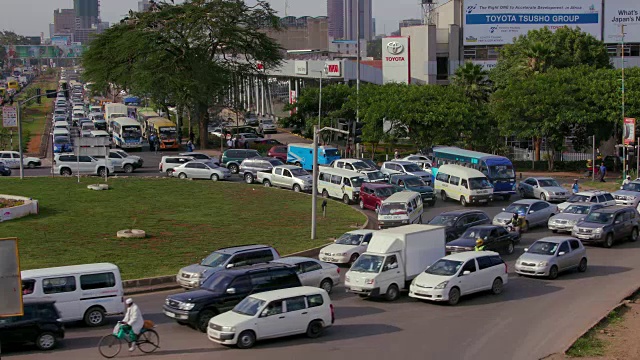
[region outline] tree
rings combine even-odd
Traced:
[[[489,72],[483,69],[482,65],[478,65],[468,62],[457,69],[453,78],[453,85],[456,86],[461,87],[469,98],[478,104],[488,102],[492,87],[491,81],[488,79]]]
[[[29,45],[29,39],[24,36],[19,35],[14,32],[6,30],[0,30],[0,69],[4,67],[7,59],[7,55],[5,46],[12,45]]]
[[[260,0],[253,6],[247,6],[243,0],[188,0],[178,5],[165,1],[157,2],[154,11],[139,13],[132,12],[121,23],[98,35],[85,55],[83,61],[86,79],[102,86],[124,88],[130,92],[147,96],[162,104],[170,103],[187,108],[199,125],[200,147],[207,148],[209,109],[224,106],[226,90],[232,83],[233,79],[251,75],[257,76],[262,72],[258,68],[258,62],[268,69],[278,66],[282,59],[280,46],[260,30],[266,25],[279,30],[280,22],[274,11],[266,1]]]
[[[382,39],[378,39],[376,40],[372,40],[367,42],[367,55],[368,57],[372,57],[376,60],[381,60],[382,58]]]

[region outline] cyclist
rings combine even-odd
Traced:
[[[515,232],[519,233],[522,227],[523,223],[523,218],[519,216],[518,212],[514,213],[511,220],[507,222],[506,226],[507,225],[512,225],[515,231]]]
[[[485,247],[484,245],[484,241],[480,238],[479,237],[476,241],[476,246],[474,247],[474,251],[483,251]]]
[[[137,305],[134,303],[132,298],[128,298],[126,301],[127,309],[126,314],[124,318],[121,322],[123,328],[128,334],[131,344],[128,350],[131,352],[135,350],[136,344],[137,335],[139,335],[144,325],[144,320],[142,316],[142,313]]]

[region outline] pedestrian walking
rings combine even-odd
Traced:
[[[622,184],[625,185],[629,184],[630,182],[631,184],[631,178],[628,174]]]
[[[149,137],[149,143],[150,151],[154,151],[155,143],[155,135],[153,134],[152,133]]]
[[[228,148],[232,148],[233,146],[233,142],[231,138],[229,138],[226,143]]]
[[[574,183],[572,186],[572,193],[575,194],[579,192],[579,190],[578,179],[576,179],[575,178]]]
[[[190,142],[193,143],[195,142],[195,135],[193,131],[190,131],[189,136]]]
[[[155,136],[154,136],[154,149],[155,153],[157,153],[160,147],[160,142],[159,137]]]
[[[399,154],[398,149],[395,149],[394,154],[394,158],[395,160],[399,159]]]
[[[600,170],[600,182],[605,182],[605,178],[606,172],[607,171],[606,167],[604,163],[601,163]]]
[[[193,150],[193,144],[191,140],[189,140],[186,146],[187,146],[187,152],[192,152]]]

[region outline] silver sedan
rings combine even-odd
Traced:
[[[340,269],[337,265],[325,263],[313,258],[299,257],[287,257],[271,261],[273,263],[284,264],[292,266],[296,268],[301,284],[305,286],[319,287],[330,293],[334,287],[340,283]]]
[[[558,214],[550,218],[548,222],[548,228],[555,233],[559,231],[571,232],[574,226],[585,218],[589,214],[593,211],[602,208],[603,205],[595,203],[578,203],[569,205],[568,207]]]
[[[191,178],[196,179],[209,179],[215,181],[223,179],[229,179],[231,175],[229,170],[211,163],[207,163],[207,164],[194,160],[175,167],[171,176],[177,177],[181,179]]]
[[[558,207],[545,201],[537,200],[529,200],[525,199],[514,202],[493,218],[493,225],[505,226],[510,220],[515,212],[521,217],[523,217],[525,222],[522,231],[526,231],[530,228],[540,225],[547,225],[549,219],[558,212]]]
[[[520,275],[547,277],[555,280],[560,272],[575,269],[584,273],[587,269],[587,257],[586,250],[581,242],[576,238],[565,236],[552,236],[543,238],[533,243],[530,248],[525,248],[525,253],[518,258],[515,265],[516,272]]]
[[[547,177],[530,177],[519,183],[518,187],[518,191],[522,199],[523,198],[534,198],[546,201],[565,201],[570,197],[570,192],[566,189],[559,185],[555,179]]]

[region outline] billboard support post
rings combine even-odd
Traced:
[[[625,138],[626,134],[625,133],[627,128],[625,118],[625,70],[624,47],[624,30],[625,26],[623,23],[621,26],[621,36],[622,64],[621,75],[622,79],[621,84],[622,97],[621,95],[622,102],[621,107],[623,123],[623,138],[622,142],[623,148],[623,179],[626,179],[627,166],[626,155],[627,150],[626,149]]]
[[[19,316],[23,315],[22,283],[21,279],[19,255],[17,238],[0,238],[0,317],[15,316]]]

